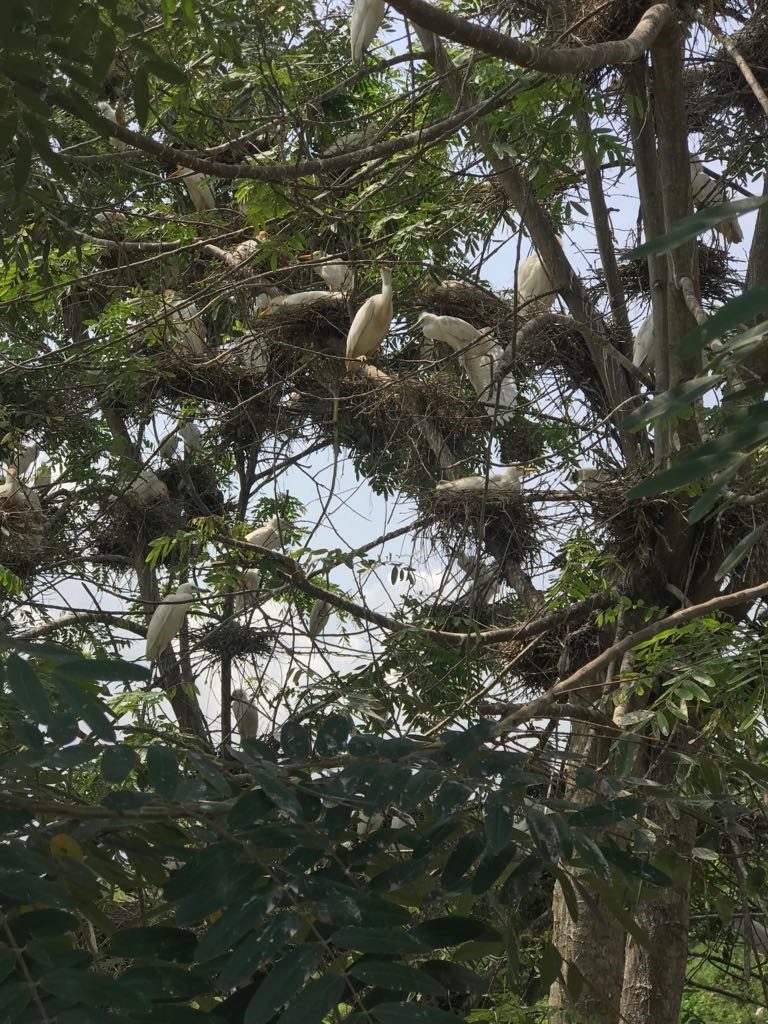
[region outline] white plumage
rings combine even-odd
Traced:
[[[143,468],[131,482],[131,490],[141,505],[149,505],[159,501],[170,501],[170,495],[166,485],[150,468]]]
[[[499,586],[499,572],[497,567],[483,564],[478,557],[472,557],[463,552],[458,552],[457,557],[458,564],[470,580],[472,587],[471,594],[484,604],[488,604],[492,601]]]
[[[240,364],[247,369],[256,377],[262,377],[268,371],[270,356],[270,347],[266,340],[253,333],[246,333],[236,347],[236,356]]]
[[[574,472],[573,477],[575,479],[577,490],[582,493],[589,493],[598,492],[603,489],[604,485],[611,482],[612,478],[611,474],[606,470],[595,467],[581,467]]]
[[[324,630],[332,613],[333,607],[331,604],[323,599],[317,599],[314,603],[310,613],[308,625],[308,633],[309,637],[314,638],[320,635]]]
[[[320,290],[309,290],[285,295],[279,295],[270,299],[268,308],[274,306],[298,306],[309,305],[332,298],[340,301],[343,297],[340,293]]]
[[[549,310],[554,303],[556,296],[553,291],[553,285],[537,252],[529,256],[519,265],[517,277],[517,286],[518,304],[525,307],[524,312],[528,317]]]
[[[280,548],[281,540],[278,517],[273,517],[264,525],[248,533],[244,538],[247,543],[255,545],[272,550]]]
[[[0,487],[0,501],[3,507],[3,511],[20,510],[29,508],[29,503],[25,489],[19,480],[16,468],[11,466],[7,468],[6,472],[5,481]]]
[[[346,343],[347,369],[353,368],[352,360],[367,358],[376,352],[389,331],[393,314],[393,298],[391,269],[383,265],[380,270],[382,286],[380,294],[369,297],[357,311],[348,332]]]
[[[354,270],[344,261],[338,257],[329,259],[324,251],[316,250],[309,256],[300,258],[310,258],[319,262],[312,267],[313,271],[324,280],[330,292],[350,292],[354,286]]]
[[[692,156],[690,162],[691,191],[694,205],[697,210],[726,202],[728,198],[722,181],[716,180],[706,173],[701,162],[698,157]],[[715,228],[728,243],[743,241],[743,235],[737,218],[721,221]]]
[[[185,444],[185,448],[188,453],[193,453],[198,451],[202,448],[203,442],[203,436],[201,431],[193,421],[183,423],[179,422],[178,427],[178,431]]]
[[[240,578],[239,585],[240,592],[236,593],[234,599],[234,606],[236,614],[243,614],[251,608],[256,607],[259,603],[258,593],[261,587],[261,574],[257,571],[248,571]]]
[[[180,630],[190,607],[198,591],[197,587],[190,583],[184,583],[172,594],[167,597],[154,611],[147,630],[146,647],[146,659],[154,663],[163,651],[169,646]]]
[[[249,738],[256,738],[258,734],[258,713],[248,698],[248,696],[243,689],[238,688],[232,691],[231,698],[231,708],[233,721],[242,739]]]
[[[423,312],[418,316],[417,324],[426,338],[446,343],[454,349],[458,351],[481,336],[481,332],[463,319],[451,316],[441,316],[427,312]]]
[[[375,37],[384,19],[386,9],[384,0],[355,0],[351,16],[350,29],[351,56],[354,64],[362,64],[364,53]]]
[[[117,110],[107,101],[104,100],[97,103],[97,109],[102,116],[108,119],[118,126],[120,123],[117,116]],[[130,146],[122,140],[112,137],[110,137],[110,144],[116,149],[123,151],[130,149]]]
[[[180,439],[178,431],[174,430],[163,435],[158,442],[158,452],[161,457],[167,461],[171,460],[179,447]]]
[[[203,174],[191,171],[179,165],[172,173],[172,177],[181,178],[196,212],[201,212],[216,209],[216,200],[208,179]]]
[[[205,327],[196,304],[191,300],[176,300],[176,292],[168,288],[163,294],[168,321],[171,345],[178,355],[185,356],[201,357],[207,355],[207,341]]]
[[[655,346],[656,342],[652,315],[649,315],[643,322],[633,340],[632,362],[636,367],[640,368],[647,363],[652,370],[655,365]]]
[[[535,472],[535,468],[513,463],[499,473],[489,474],[487,481],[487,489],[489,493],[522,493],[523,476],[527,473]],[[453,480],[444,480],[437,483],[436,488],[437,492],[473,492],[480,493],[486,490],[486,477],[477,475]]]

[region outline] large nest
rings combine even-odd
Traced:
[[[562,42],[570,46],[580,46],[624,39],[629,35],[649,6],[647,0],[598,0],[556,0],[544,7],[547,13],[547,24],[554,36],[562,37]]]
[[[500,645],[495,649],[500,665],[507,668],[509,676],[515,679],[525,695],[529,696],[540,693],[555,684],[559,677],[558,664],[566,632],[563,628],[540,635],[531,645],[531,641],[513,641]]]
[[[174,536],[183,525],[179,507],[174,501],[159,500],[147,505],[140,504],[130,492],[114,499],[105,511],[94,537],[94,541],[97,552],[103,555],[112,555],[135,559],[138,553],[145,551],[151,541],[162,536]],[[172,552],[165,564],[174,558]]]
[[[756,97],[732,57],[724,49],[718,48],[702,71],[691,71],[686,77],[688,118],[691,129],[703,133],[705,149],[722,152],[723,143],[730,148],[742,149],[745,142],[764,145],[764,113]],[[761,87],[768,91],[768,63],[765,56],[768,51],[768,5],[760,1],[756,6],[748,23],[730,36],[732,42],[747,62]],[[735,118],[739,123],[739,132],[731,132]]]
[[[627,500],[627,494],[633,485],[640,482],[640,479],[625,480],[602,484],[599,490],[590,493],[592,511],[597,522],[603,526],[609,539],[604,552],[616,558],[615,572],[617,577],[626,576],[631,580],[642,575],[652,579],[664,576],[657,562],[657,542],[663,534],[665,519],[672,503],[666,498]]]
[[[169,491],[182,506],[182,516],[187,519],[208,515],[221,514],[224,510],[224,497],[218,485],[215,469],[211,465],[197,464],[186,460],[182,462],[175,462],[157,471],[158,478],[167,486]]]
[[[411,304],[415,309],[428,311],[438,315],[454,316],[465,320],[478,329],[490,328],[502,346],[506,347],[515,338],[515,318],[512,304],[489,290],[469,284],[440,285],[428,286],[411,298]],[[517,326],[526,321],[525,314],[521,309],[517,315]]]
[[[266,655],[272,651],[275,640],[275,633],[271,630],[254,628],[238,622],[230,620],[211,631],[197,635],[190,634],[190,639],[194,646],[205,650],[217,658],[226,657],[235,658],[253,655]]]
[[[731,273],[728,251],[716,245],[707,245],[699,240],[698,245],[699,275],[699,284],[701,299],[706,304],[720,305],[741,291],[741,282],[737,276]],[[619,273],[623,289],[628,299],[640,299],[650,302],[651,292],[647,259],[627,261],[619,261]],[[602,271],[598,271],[597,275],[599,291],[604,293],[605,287]],[[619,250],[620,256],[630,251],[629,249]]]
[[[517,565],[530,565],[534,556],[539,552],[542,527],[541,518],[532,505],[523,495],[509,490],[501,492],[435,490],[421,494],[418,499],[420,515],[428,516],[430,521],[429,532],[449,551],[454,550],[457,536],[484,536],[487,547],[502,566],[507,558]]]

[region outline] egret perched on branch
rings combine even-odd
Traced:
[[[333,610],[333,605],[323,599],[317,599],[314,603],[310,613],[308,625],[308,634],[310,638],[315,638],[323,632],[327,624]]]
[[[655,353],[656,341],[652,315],[649,315],[643,322],[633,340],[632,362],[634,366],[640,368],[647,363],[653,369],[655,365]]]
[[[354,270],[339,257],[329,259],[324,251],[317,250],[309,254],[304,254],[299,257],[300,260],[307,260],[324,261],[313,266],[313,271],[325,281],[330,292],[339,292],[348,293],[354,286]]]
[[[138,474],[131,482],[131,490],[141,505],[149,505],[159,501],[170,501],[170,495],[166,484],[149,468],[140,469]]]
[[[692,156],[690,160],[690,170],[692,197],[696,210],[720,204],[726,202],[728,197],[722,181],[714,179],[707,173],[698,157]],[[728,243],[737,243],[743,241],[743,234],[737,218],[733,218],[724,220],[714,227]]]
[[[101,100],[96,105],[98,111],[101,115],[117,125],[122,124],[118,118],[116,109],[107,100]],[[120,139],[110,137],[110,144],[117,150],[125,151],[131,148],[127,143]]]
[[[240,578],[239,585],[240,592],[235,594],[234,602],[235,612],[241,614],[258,605],[258,593],[261,587],[261,574],[256,571],[248,571]]]
[[[256,738],[258,734],[258,713],[251,703],[247,695],[243,689],[239,688],[232,691],[231,698],[231,707],[233,720],[242,740],[246,738]]]
[[[174,593],[170,595],[155,609],[148,626],[146,641],[146,659],[151,662],[157,661],[161,653],[168,647],[179,632],[189,609],[200,589],[193,584],[184,582]]]
[[[384,19],[386,9],[384,0],[355,0],[351,16],[350,28],[351,55],[353,63],[358,65],[362,64],[364,52],[372,42]]]
[[[251,544],[272,550],[278,549],[281,544],[280,526],[278,517],[272,517],[266,524],[252,531],[245,536],[245,542]]]
[[[264,376],[268,370],[270,357],[270,346],[266,340],[254,333],[246,333],[235,348],[235,356],[238,362],[252,373],[254,377]]]
[[[518,266],[517,281],[518,304],[527,307],[525,311],[529,316],[548,311],[554,303],[556,298],[551,280],[538,253],[533,253]],[[561,239],[557,240],[562,244]]]
[[[487,481],[487,489],[489,493],[503,492],[522,493],[523,475],[536,471],[534,467],[530,467],[519,464],[511,464],[499,473],[489,474]],[[436,490],[441,493],[452,492],[456,493],[467,492],[481,493],[486,490],[486,477],[477,475],[453,480],[442,480],[437,483]]]
[[[163,293],[171,336],[172,346],[179,355],[190,355],[196,357],[201,357],[207,355],[207,340],[205,327],[196,304],[191,300],[176,300],[176,291],[167,288]]]
[[[382,285],[380,294],[369,297],[357,311],[348,332],[346,344],[347,370],[353,369],[354,364],[353,360],[364,360],[375,353],[388,333],[393,315],[392,271],[388,265],[382,265],[380,270]]]
[[[191,454],[200,450],[203,444],[203,436],[201,431],[193,421],[189,421],[185,423],[179,422],[178,427],[179,434],[184,441],[186,452]]]
[[[181,179],[196,211],[201,212],[216,209],[216,200],[208,179],[203,174],[192,171],[178,165],[171,173],[172,177]]]

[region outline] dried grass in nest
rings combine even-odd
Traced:
[[[339,355],[343,353],[343,342],[350,326],[350,317],[346,301],[342,298],[335,298],[330,296],[326,299],[320,299],[310,305],[298,306],[273,306],[268,314],[259,318],[252,330],[270,346],[281,346],[303,352],[309,350],[330,352]]]
[[[543,692],[559,679],[558,664],[566,634],[565,629],[547,632],[538,638],[534,644],[526,649],[530,641],[523,642],[513,641],[498,646],[495,650],[499,664],[502,668],[509,665],[509,673],[521,687],[524,695],[530,696]]]
[[[555,0],[545,8],[547,25],[555,36],[564,36],[560,45],[579,46],[623,39],[629,35],[649,6],[648,0],[614,0],[610,2],[603,0]]]
[[[528,564],[540,550],[541,519],[531,503],[518,494],[510,493],[457,492],[433,490],[422,494],[418,498],[419,514],[430,518],[429,532],[449,553],[455,549],[456,537],[465,535],[484,536],[489,547],[500,564],[507,558],[518,564]]]
[[[698,247],[700,295],[705,303],[721,304],[741,291],[741,283],[738,278],[730,273],[729,256],[727,250],[716,245],[707,245],[699,240]],[[643,299],[650,303],[651,293],[647,259],[619,262],[619,274],[624,291],[629,299]],[[598,272],[599,290],[604,293],[605,287],[602,272]],[[620,256],[631,250],[624,249],[618,251]]]
[[[182,357],[170,350],[158,351],[155,362],[160,375],[156,386],[158,392],[174,400],[185,397],[192,397],[207,401],[213,401],[227,405],[233,405],[261,395],[265,388],[265,377],[250,372],[222,353],[212,352],[209,358],[197,360]]]
[[[714,571],[741,541],[759,525],[768,521],[768,502],[764,501],[751,505],[729,504],[717,515],[702,523],[697,560],[708,562]],[[768,534],[764,533],[755,543],[747,556],[729,573],[732,590],[756,585],[765,581],[768,576]]]
[[[671,504],[668,499],[650,498],[628,501],[626,495],[633,485],[640,482],[640,478],[602,484],[601,489],[590,493],[592,512],[596,521],[603,526],[609,538],[606,553],[614,555],[618,563],[616,572],[624,570],[631,576],[637,571],[652,568],[655,562],[656,542]]]
[[[191,518],[206,514],[200,503],[212,514],[220,514],[224,509],[224,496],[218,485],[215,469],[209,465],[186,461],[182,463],[174,462],[168,466],[157,470],[157,476],[168,488],[170,492],[183,506],[184,515]],[[195,492],[190,494],[185,475],[187,476]]]
[[[174,501],[157,501],[150,505],[139,505],[129,493],[114,500],[105,513],[94,539],[96,550],[102,555],[114,555],[131,558],[147,547],[150,541],[162,536],[173,536],[183,525],[179,508]],[[172,551],[168,560],[175,558]]]
[[[216,658],[227,657],[235,658],[251,655],[265,655],[270,653],[274,645],[275,635],[274,630],[254,628],[235,621],[229,621],[210,632],[189,635],[194,646],[204,649]]]
[[[28,509],[0,509],[0,563],[16,575],[23,579],[31,576],[43,560],[43,550],[46,534],[47,520],[44,514]]]

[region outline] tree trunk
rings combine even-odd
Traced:
[[[550,1017],[551,1024],[571,1024],[575,1018],[593,1024],[617,1024],[621,996],[625,941],[623,928],[608,909],[599,917],[594,908],[601,905],[598,897],[588,906],[576,890],[579,907],[578,921],[570,917],[559,882],[554,890],[552,942],[563,960],[563,975],[567,983],[569,963],[576,967],[584,980],[578,998],[574,999],[559,979],[552,984],[549,995]],[[608,741],[598,736],[587,726],[574,722],[568,751],[578,758],[578,762],[595,766],[603,761],[608,749]],[[574,788],[571,797],[577,802],[594,802],[595,797],[583,788]],[[567,873],[577,879],[580,872],[570,868]]]

